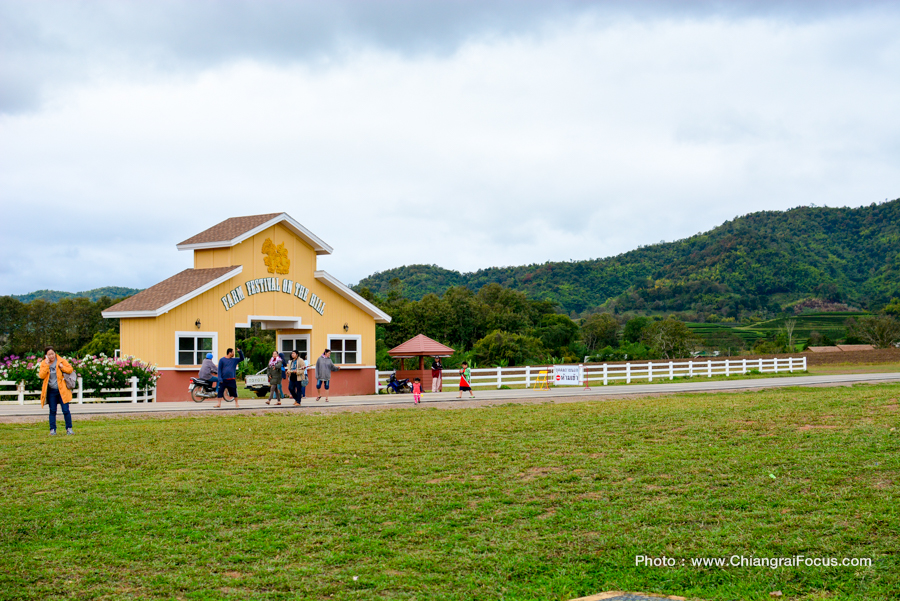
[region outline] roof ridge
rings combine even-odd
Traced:
[[[223,267],[199,268],[188,268],[102,311],[104,317],[117,317],[122,313],[128,313],[131,317],[146,316],[157,316],[232,277],[242,270],[242,265]]]
[[[330,246],[307,228],[295,220],[286,212],[280,212],[229,218],[177,244],[176,249],[181,250],[193,250],[215,248],[226,248],[231,247],[268,228],[278,224],[282,224],[312,248],[316,254],[330,254],[333,250]]]

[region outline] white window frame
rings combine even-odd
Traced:
[[[282,340],[292,340],[305,339],[307,342],[307,364],[312,356],[313,352],[311,345],[311,336],[308,334],[276,334],[276,347],[278,352],[282,352]],[[287,357],[288,361],[291,357]]]
[[[218,332],[181,331],[175,331],[175,359],[174,366],[179,367],[184,367],[199,366],[200,363],[187,365],[189,364],[179,364],[179,340],[186,337],[197,338],[212,338],[212,350],[206,352],[212,352],[214,359],[219,356],[218,351]],[[196,349],[195,351],[195,358],[196,359]]]
[[[362,350],[361,343],[362,335],[327,335],[327,348],[331,349],[332,340],[355,340],[357,343],[357,348],[356,352],[357,356],[357,361],[354,363],[336,363],[336,365],[362,365]],[[341,355],[345,355],[344,351]]]

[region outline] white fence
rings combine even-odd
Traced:
[[[807,361],[805,357],[738,359],[659,361],[651,361],[635,363],[595,364],[578,365],[583,386],[606,385],[618,382],[629,384],[636,380],[652,382],[673,379],[677,377],[703,377],[744,375],[751,371],[762,373],[775,373],[801,371],[807,371]],[[539,366],[479,368],[471,370],[472,387],[488,387],[500,389],[504,386],[524,386],[528,388],[540,386],[543,381],[552,386],[554,379],[554,366]],[[444,390],[458,390],[459,371],[445,369],[443,373]],[[377,371],[377,391],[382,392],[393,371]]]
[[[120,389],[84,389],[82,378],[78,376],[77,380],[78,384],[76,389],[72,391],[72,402],[82,403],[89,402],[154,402],[156,398],[156,387],[139,389],[137,376],[130,378],[131,387]],[[7,404],[16,403],[20,405],[29,404],[40,404],[41,391],[26,391],[22,382],[0,381],[0,403]],[[127,395],[104,398],[92,398],[90,394],[109,394],[124,393]],[[8,387],[14,387],[14,390],[4,390]],[[8,398],[15,396],[15,400]]]

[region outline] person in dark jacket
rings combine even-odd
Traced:
[[[208,380],[216,384],[218,383],[217,370],[217,365],[213,361],[213,353],[207,353],[206,357],[201,365],[198,375],[198,378]]]
[[[278,353],[282,363],[282,384],[280,388],[281,396],[282,399],[286,398],[288,394],[284,392],[283,384],[288,380],[287,369],[289,361],[288,356],[287,357],[283,351]]]
[[[273,352],[272,358],[270,359],[267,370],[270,384],[270,395],[266,402],[268,406],[273,399],[277,399],[276,405],[281,405],[281,400],[283,397],[283,392],[281,386],[284,367],[284,363],[279,353]]]
[[[214,407],[221,407],[221,403],[226,390],[230,393],[234,400],[235,408],[239,408],[236,381],[236,373],[237,365],[244,360],[244,355],[242,350],[238,349],[239,358],[235,358],[234,350],[228,347],[225,357],[220,358],[217,369],[219,380],[217,395],[218,399],[218,404]]]
[[[294,406],[300,406],[303,397],[305,393],[305,387],[303,383],[306,373],[305,353],[300,353],[295,350],[291,352],[291,359],[288,364],[289,386],[289,392],[294,401]]]
[[[442,392],[442,372],[443,366],[439,357],[435,357],[433,361],[431,369],[432,383],[432,392]]]

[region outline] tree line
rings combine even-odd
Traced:
[[[530,300],[524,293],[492,283],[483,286],[477,293],[464,286],[452,286],[441,295],[430,293],[417,300],[411,300],[402,294],[403,284],[395,278],[386,296],[377,295],[367,288],[357,289],[362,296],[392,316],[392,322],[378,328],[378,365],[381,370],[399,365],[391,361],[387,351],[420,333],[454,348],[457,352],[444,365],[453,367],[463,360],[482,366],[507,366],[549,363],[571,363],[583,361],[585,357],[606,360],[685,356],[702,343],[684,323],[677,320],[636,316],[614,316],[607,313],[590,315],[577,321],[559,312],[559,305],[551,300]]]
[[[444,365],[454,367],[463,360],[482,366],[509,366],[530,364],[579,362],[584,360],[605,361],[682,358],[702,350],[717,351],[728,356],[749,350],[761,354],[793,352],[797,349],[790,325],[749,344],[733,332],[717,331],[701,336],[682,321],[672,316],[652,316],[629,314],[595,313],[576,320],[559,312],[559,305],[551,301],[529,299],[524,293],[491,283],[474,292],[466,286],[452,286],[442,294],[428,293],[419,300],[412,300],[403,294],[404,283],[395,278],[384,297],[366,288],[356,289],[362,296],[392,316],[392,322],[378,327],[377,363],[380,370],[400,366],[399,361],[390,359],[387,351],[420,333],[454,348],[456,352]],[[845,325],[847,343],[870,343],[882,349],[900,341],[900,325],[895,314],[900,312],[900,301],[894,299],[881,314],[849,319]]]
[[[554,301],[529,299],[524,293],[492,283],[483,286],[477,293],[465,286],[453,286],[440,295],[431,293],[413,301],[403,294],[403,283],[396,278],[385,297],[363,288],[357,292],[393,317],[391,323],[376,327],[378,369],[390,369],[398,365],[386,351],[421,333],[454,348],[456,352],[445,364],[453,368],[463,360],[482,366],[497,366],[580,362],[586,359],[598,361],[683,358],[702,348],[715,348],[729,355],[748,348],[744,341],[732,332],[716,331],[702,338],[683,322],[675,318],[629,314],[595,313],[576,320],[562,313]],[[46,344],[53,344],[61,354],[79,356],[105,354],[110,357],[119,346],[119,320],[102,318],[101,312],[118,301],[107,297],[94,301],[85,298],[63,299],[54,303],[39,299],[28,303],[6,296],[0,298],[0,357],[40,352]],[[882,348],[900,342],[900,300],[894,298],[879,315],[862,316],[848,321],[846,343],[869,343]],[[256,325],[236,332],[237,345],[250,357],[245,372],[263,367],[275,346],[274,335]],[[786,326],[770,337],[756,342],[751,350],[764,354],[793,351],[793,329]]]
[[[53,303],[40,299],[25,303],[9,296],[1,296],[0,301],[0,357],[41,352],[46,345],[53,345],[60,354],[80,356],[103,353],[111,357],[119,344],[119,319],[104,319],[100,313],[120,300],[103,297],[94,302],[86,298],[65,298]]]

